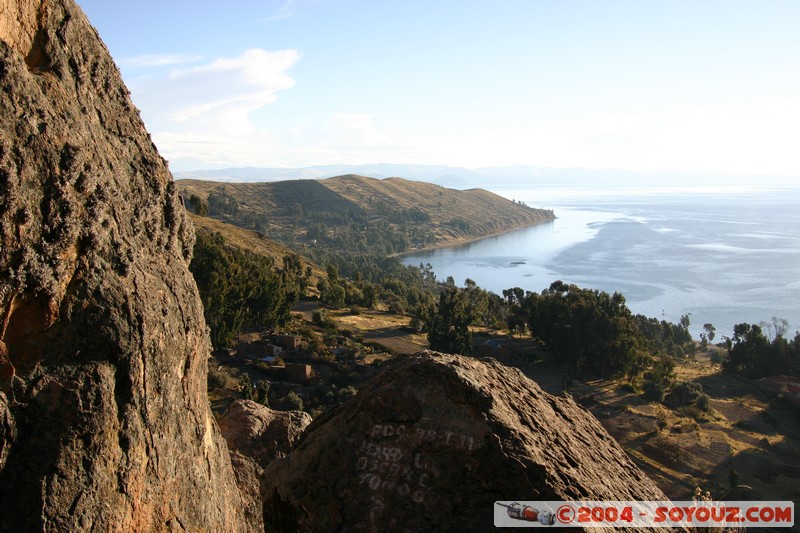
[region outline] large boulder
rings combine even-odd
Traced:
[[[312,420],[310,415],[302,411],[276,411],[250,400],[237,400],[231,404],[220,419],[219,426],[230,450],[238,452],[256,461],[263,468],[275,458],[285,457],[293,448],[295,443]]]
[[[263,530],[263,515],[261,501],[262,486],[264,482],[264,468],[274,459],[284,457],[290,453],[303,431],[311,422],[311,416],[302,411],[277,411],[249,400],[237,400],[231,404],[219,421],[219,426],[231,452],[231,459],[238,485],[248,503],[244,509],[248,522]]]
[[[187,267],[195,237],[164,160],[159,156],[105,46],[73,0],[0,0],[0,509],[0,529],[17,531],[52,530],[142,531],[171,529],[240,530],[248,529],[226,446],[211,414],[206,395],[206,367],[210,344],[196,287]]]
[[[582,500],[666,500],[664,494],[632,461],[592,415],[569,398],[550,396],[516,369],[506,367],[491,359],[483,360],[427,352],[394,361],[348,404],[312,423],[288,458],[275,460],[266,467],[263,486],[264,516],[268,531],[486,531],[493,530],[494,502]]]

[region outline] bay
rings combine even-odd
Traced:
[[[692,333],[698,337],[704,323],[713,323],[719,335],[731,336],[735,323],[770,321],[773,316],[787,319],[792,333],[800,324],[800,189],[775,189],[753,187],[724,189],[650,189],[628,190],[521,189],[493,191],[535,206],[553,208],[558,218],[552,222],[453,247],[423,252],[402,258],[407,265],[430,263],[440,280],[452,276],[460,286],[468,277],[486,289],[501,294],[503,290],[514,286],[539,293],[556,280],[605,291],[623,293],[632,312],[676,322],[685,314],[690,316]]]

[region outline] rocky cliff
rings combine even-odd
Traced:
[[[529,500],[666,500],[664,494],[635,465],[592,415],[568,398],[558,398],[545,393],[519,371],[491,361],[427,352],[393,361],[388,368],[361,391],[352,403],[311,424],[290,456],[270,462],[264,474],[264,516],[268,529],[281,531],[492,531],[494,502]]]
[[[229,453],[211,414],[206,397],[206,359],[210,346],[196,287],[187,267],[194,236],[164,160],[159,156],[104,45],[72,0],[0,0],[0,509],[0,530],[50,531],[245,530],[242,496],[235,484]]]

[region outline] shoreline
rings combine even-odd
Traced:
[[[393,254],[391,257],[398,257],[400,258],[417,254],[429,252],[440,249],[456,247],[494,237],[546,223],[552,222],[558,218],[555,214],[552,218],[531,223],[515,225],[507,229],[475,237],[464,237],[440,242],[410,251]]]

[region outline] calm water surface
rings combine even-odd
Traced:
[[[552,207],[559,218],[553,222],[456,247],[404,257],[405,264],[431,263],[440,280],[452,275],[459,284],[469,277],[483,287],[500,294],[503,289],[518,286],[538,293],[556,280],[611,292],[622,292],[633,312],[677,322],[682,314],[690,314],[692,332],[697,336],[706,322],[714,323],[719,335],[731,335],[734,323],[745,322],[757,323],[777,316],[789,320],[791,332],[800,329],[800,190],[755,190],[718,193],[683,191],[636,191],[579,198],[539,191],[496,191],[507,197],[524,200],[528,205]]]

